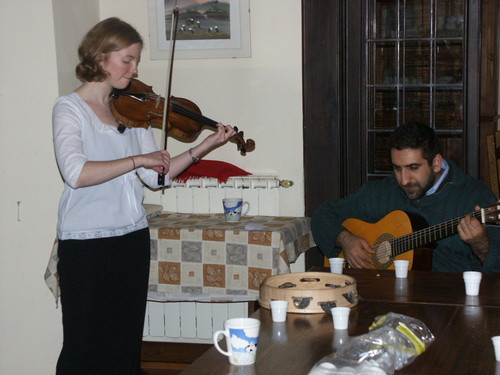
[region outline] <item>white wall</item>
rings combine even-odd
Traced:
[[[52,142],[50,116],[52,103],[57,93],[57,80],[54,47],[52,4],[50,0],[0,0],[0,129],[1,133],[0,140],[0,296],[0,374],[51,374],[61,340],[60,316],[43,283],[44,265],[47,259],[47,252],[54,237],[54,223],[61,184],[52,153]]]
[[[243,157],[236,150],[236,146],[230,143],[210,154],[209,159],[224,160],[253,173],[275,173],[281,178],[293,180],[296,185],[284,191],[281,207],[285,208],[284,215],[303,215],[304,209],[303,184],[301,66],[301,0],[250,0],[251,13],[250,18],[252,57],[237,59],[209,59],[175,60],[173,67],[172,95],[189,99],[198,105],[205,116],[224,123],[235,125],[245,132],[245,137],[256,141],[256,150]],[[139,69],[139,79],[152,86],[155,92],[164,95],[167,77],[167,60],[150,60],[147,0],[124,2],[120,0],[101,0],[101,17],[118,16],[132,23],[145,38],[146,43]],[[175,155],[190,146],[168,138],[169,150]],[[161,202],[162,194],[146,194],[149,202]],[[200,139],[210,133],[209,129],[200,135]],[[158,130],[157,141],[161,137]]]
[[[75,74],[75,66],[78,60],[78,54],[76,46],[78,46],[84,33],[100,20],[99,7],[99,0],[52,0],[53,10],[55,47],[57,66],[57,76],[58,91],[60,95],[68,94],[81,84]]]
[[[156,92],[164,94],[166,71],[166,61],[149,61],[147,4],[147,0],[0,0],[0,300],[0,375],[47,375],[53,373],[62,342],[61,314],[42,279],[55,232],[58,199],[62,190],[62,184],[53,155],[51,127],[51,110],[54,99],[59,95],[68,92],[77,81],[71,76],[76,60],[77,41],[97,16],[101,19],[116,15],[136,26],[147,42],[140,68],[140,79],[153,86]],[[253,173],[274,172],[280,177],[293,180],[296,184],[285,192],[282,204],[288,215],[302,215],[304,211],[302,145],[300,0],[251,0],[252,58],[219,60],[177,60],[174,64],[173,95],[186,97],[198,104],[206,116],[236,125],[256,141],[257,149],[245,157],[240,156],[233,144],[229,144],[209,157],[230,162]],[[169,148],[174,155],[190,146],[170,141]],[[147,193],[148,202],[161,202],[161,193]],[[193,82],[197,83],[202,89],[193,89]]]

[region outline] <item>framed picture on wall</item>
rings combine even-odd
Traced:
[[[251,57],[250,34],[250,17],[249,0],[148,0],[148,7],[150,35],[150,42],[151,60],[170,59],[171,39],[174,7],[178,6],[179,12],[175,46],[175,58],[182,59],[211,58],[226,58]]]

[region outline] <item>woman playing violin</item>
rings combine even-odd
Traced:
[[[157,148],[151,128],[127,128],[122,134],[110,110],[109,100],[112,89],[124,89],[137,74],[143,43],[139,34],[132,26],[116,18],[109,18],[95,25],[84,37],[78,50],[80,61],[75,72],[83,84],[72,93],[57,99],[53,111],[53,131],[56,160],[64,181],[64,190],[60,201],[57,230],[59,245],[59,262],[58,267],[62,307],[64,342],[57,366],[57,375],[68,374],[140,374],[140,353],[149,275],[150,243],[146,212],[142,206],[143,190],[140,180],[152,188],[158,188],[158,173],[165,173],[167,183],[200,157],[226,142],[235,132],[231,126],[217,125],[217,130],[187,152],[171,158],[168,152]]]

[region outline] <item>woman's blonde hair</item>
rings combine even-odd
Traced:
[[[109,76],[101,67],[100,62],[106,61],[110,52],[117,51],[136,43],[143,45],[143,41],[139,33],[129,24],[115,17],[101,21],[88,31],[81,43],[78,49],[78,53],[80,61],[76,68],[76,75],[81,81],[92,82],[98,82],[103,81]]]

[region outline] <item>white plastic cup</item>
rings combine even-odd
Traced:
[[[288,306],[288,301],[280,300],[275,300],[270,302],[272,317],[273,322],[282,322],[286,321],[287,312]]]
[[[249,202],[245,201],[241,198],[223,198],[223,206],[225,218],[226,222],[239,222],[242,216],[245,216],[248,212],[250,208]],[[243,211],[243,206],[247,205],[246,210]]]
[[[233,318],[225,321],[223,330],[216,331],[213,336],[214,347],[221,353],[229,357],[229,362],[233,365],[250,365],[255,363],[260,325],[260,321],[252,318]],[[225,335],[228,351],[226,352],[219,347],[218,338],[221,334]]]
[[[396,278],[407,278],[409,265],[409,261],[407,260],[395,260],[394,262]]]
[[[343,330],[348,328],[350,309],[351,308],[345,307],[332,307],[331,310],[333,321],[334,329],[339,330]]]
[[[500,336],[495,336],[491,338],[494,346],[495,355],[496,359],[496,361],[500,361]]]
[[[473,296],[477,296],[479,293],[480,284],[482,276],[481,272],[473,271],[467,271],[463,273],[464,282],[465,282],[466,295]]]
[[[329,258],[330,268],[331,273],[342,274],[343,272],[343,267],[345,259],[343,258],[336,257],[334,258]]]

